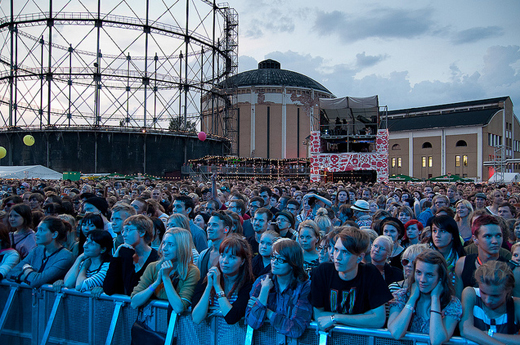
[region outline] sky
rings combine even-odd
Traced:
[[[442,104],[506,96],[510,96],[516,109],[515,114],[520,117],[520,0],[460,0],[412,1],[328,0],[322,1],[296,0],[230,0],[229,5],[237,11],[239,16],[239,72],[256,69],[258,62],[268,58],[279,61],[283,69],[302,73],[318,81],[338,97],[350,96],[359,97],[378,95],[380,105],[387,105],[389,110]]]

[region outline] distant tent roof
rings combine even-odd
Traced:
[[[319,101],[320,110],[324,112],[329,121],[332,122],[337,118],[341,120],[345,119],[350,122],[353,119],[362,123],[372,123],[376,122],[379,109],[378,96],[364,97],[348,97],[328,99],[326,98],[320,98]]]
[[[503,173],[503,182],[508,183],[516,182],[520,182],[520,174],[518,173]],[[488,183],[492,183],[501,182],[502,174],[498,173],[495,173],[488,181]]]
[[[35,178],[44,179],[55,180],[62,179],[63,175],[61,173],[40,165],[35,165],[31,166],[0,166],[0,178],[11,179],[31,179]]]

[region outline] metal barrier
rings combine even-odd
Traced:
[[[110,296],[103,295],[99,298],[94,298],[88,293],[81,293],[74,290],[64,289],[59,293],[54,292],[51,286],[47,285],[39,289],[31,289],[26,285],[5,282],[0,284],[0,306],[3,310],[0,317],[0,344],[106,344],[130,344],[130,330],[138,315],[138,310],[131,308],[129,297],[120,295]],[[429,344],[429,339],[427,335],[409,333],[401,340],[394,340],[386,329],[363,329],[340,326],[334,328],[329,334],[316,331],[316,323],[312,323],[300,338],[294,339],[283,336],[267,323],[255,332],[242,321],[234,325],[228,325],[222,317],[210,317],[198,325],[192,322],[191,314],[187,313],[180,315],[173,313],[169,324],[167,320],[168,306],[167,302],[154,300],[143,310],[148,326],[155,330],[166,333],[171,337],[176,338],[178,344],[231,345],[269,345],[288,344],[292,345],[307,344],[332,345],[340,344],[359,345],[396,345],[401,344],[410,345]],[[453,337],[448,344],[464,345],[474,343],[459,337]]]

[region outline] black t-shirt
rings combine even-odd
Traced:
[[[313,277],[311,283],[311,304],[317,308],[322,308],[326,311],[344,314],[361,314],[378,307],[391,300],[393,297],[377,268],[360,263],[358,272],[355,278],[349,281],[345,281],[341,279],[333,263],[322,263],[313,273]]]

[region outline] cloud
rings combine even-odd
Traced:
[[[360,54],[356,54],[356,65],[360,68],[371,67],[384,60],[389,56],[387,55],[380,55],[374,56],[368,55],[364,52]]]
[[[432,18],[431,19],[433,10],[428,8],[416,10],[383,8],[379,8],[360,15],[337,11],[328,12],[318,11],[314,25],[315,31],[321,35],[338,35],[343,41],[348,43],[369,38],[389,39],[404,38],[410,39],[424,35],[430,32],[434,29],[434,24]]]
[[[504,35],[504,29],[498,26],[489,26],[487,27],[476,27],[464,30],[459,32],[455,34],[452,40],[454,44],[464,44],[477,42],[485,39],[497,37]]]
[[[293,33],[295,29],[294,19],[292,15],[286,15],[281,11],[275,8],[273,8],[267,12],[263,13],[260,17],[256,17],[249,20],[247,27],[249,27],[245,34],[246,37],[253,38],[260,38],[264,36],[264,32],[277,33],[275,34],[286,33]]]
[[[252,57],[248,56],[240,56],[239,59],[239,72],[242,72],[250,70],[257,69],[258,67],[258,61]]]

